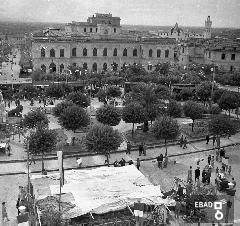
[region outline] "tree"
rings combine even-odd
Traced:
[[[31,75],[31,77],[33,81],[41,81],[43,77],[43,73],[44,74],[42,70],[41,69],[37,69],[33,71]]]
[[[37,88],[31,85],[24,85],[20,87],[20,90],[19,95],[23,97],[25,96],[26,98],[30,100],[31,99],[35,97],[39,96],[40,92]]]
[[[47,129],[43,127],[38,127],[36,130],[31,132],[29,136],[30,137],[27,137],[25,145],[27,145],[28,143],[30,153],[35,154],[41,154],[42,156],[42,173],[44,170],[44,163],[43,158],[44,154],[52,151],[55,149],[57,141],[57,135],[55,131]]]
[[[156,120],[153,125],[152,130],[154,134],[157,139],[164,139],[165,143],[166,153],[167,156],[167,140],[169,140],[176,139],[178,136],[180,132],[179,126],[176,120],[172,119],[173,118],[166,116],[168,117],[161,117]]]
[[[65,92],[65,91],[62,86],[61,86],[55,84],[48,86],[48,87],[45,92],[46,96],[59,98],[64,96]]]
[[[58,117],[62,114],[65,109],[74,105],[75,105],[73,102],[69,101],[64,101],[59,103],[54,107],[53,112],[53,114],[57,117]]]
[[[181,117],[182,113],[182,109],[181,104],[180,104],[173,100],[171,100],[168,105],[167,111],[169,116],[172,117]]]
[[[99,152],[105,154],[107,157],[107,162],[109,162],[108,160],[109,154],[110,152],[117,149],[121,144],[123,140],[122,137],[118,131],[107,125],[99,124],[97,124],[92,127],[86,135],[85,143],[86,145],[87,150],[93,152]]]
[[[127,105],[123,108],[122,115],[122,119],[127,123],[133,123],[132,133],[132,137],[133,137],[134,131],[134,124],[137,123],[143,123],[146,119],[146,113],[144,109],[139,103],[134,103],[134,102]]]
[[[79,92],[73,92],[68,95],[66,99],[69,101],[71,101],[75,104],[81,107],[86,108],[90,105],[90,101],[89,97],[82,93],[83,92],[77,91]]]
[[[180,95],[180,99],[184,101],[188,100],[193,97],[193,93],[192,90],[185,88],[183,88],[180,92],[179,97]]]
[[[37,110],[29,112],[28,113],[26,116],[25,114],[22,123],[22,124],[25,128],[32,129],[37,128],[37,126],[41,125],[41,127],[47,127],[49,122],[49,121],[45,113],[39,109],[37,109]]]
[[[209,110],[209,113],[212,114],[220,114],[222,110],[221,109],[216,103],[214,106],[213,104]]]
[[[62,126],[66,129],[68,130],[72,130],[75,133],[76,130],[89,125],[90,121],[89,115],[87,113],[84,109],[78,106],[72,105],[74,106],[72,106],[65,108],[59,118],[59,121]]]
[[[218,89],[214,91],[213,94],[213,101],[214,103],[218,103],[218,102],[222,95],[225,91],[224,89]]]
[[[116,98],[120,97],[122,93],[120,89],[120,87],[114,86],[109,86],[108,88],[107,86],[107,91],[106,92],[107,96],[111,98],[112,96],[112,98]]]
[[[96,117],[98,121],[104,124],[111,126],[115,126],[119,124],[121,120],[121,114],[119,110],[115,107],[111,105],[105,105],[101,107],[96,111]]]
[[[220,108],[229,112],[229,119],[230,117],[230,112],[232,109],[236,109],[239,105],[239,96],[234,92],[227,91],[225,92],[224,92],[218,102]]]
[[[203,82],[199,84],[196,88],[196,94],[200,99],[200,100],[204,102],[204,105],[206,101],[208,101],[211,96],[212,84],[206,81],[207,82]]]
[[[217,115],[213,117],[212,117],[209,123],[209,131],[214,134],[218,135],[227,134],[230,132],[230,134],[234,134],[236,131],[234,126],[230,119],[223,115]]]
[[[106,103],[107,101],[106,102],[107,95],[105,91],[106,90],[100,89],[99,90],[96,96],[98,97],[100,101]]]
[[[183,110],[186,117],[190,117],[193,121],[192,126],[192,132],[194,127],[194,122],[196,119],[200,119],[202,117],[203,111],[201,105],[198,104],[198,103],[191,101],[189,101],[185,103],[183,107]]]

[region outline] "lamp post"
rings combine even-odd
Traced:
[[[212,108],[213,100],[213,96],[214,84],[215,74],[214,65],[211,69],[212,75],[212,80],[211,95],[210,108]]]

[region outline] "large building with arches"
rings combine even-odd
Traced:
[[[95,71],[110,70],[113,63],[118,64],[119,68],[125,65],[136,63],[141,64],[148,70],[153,70],[153,66],[159,63],[166,62],[173,62],[174,60],[175,39],[146,36],[141,35],[138,33],[122,30],[120,24],[120,17],[114,17],[110,14],[96,14],[96,15],[88,18],[87,22],[73,22],[65,26],[65,30],[55,29],[49,29],[33,35],[32,50],[32,54],[34,69],[38,69],[39,68],[45,72],[54,72],[61,73],[70,65],[77,65],[91,71]]]

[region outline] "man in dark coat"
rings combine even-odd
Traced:
[[[198,179],[199,181],[200,173],[200,167],[196,167],[198,168],[195,170],[195,183]]]

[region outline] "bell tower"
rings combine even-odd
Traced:
[[[211,38],[211,31],[212,21],[210,20],[210,16],[208,16],[206,22],[205,20],[205,25],[204,38],[207,39]]]

